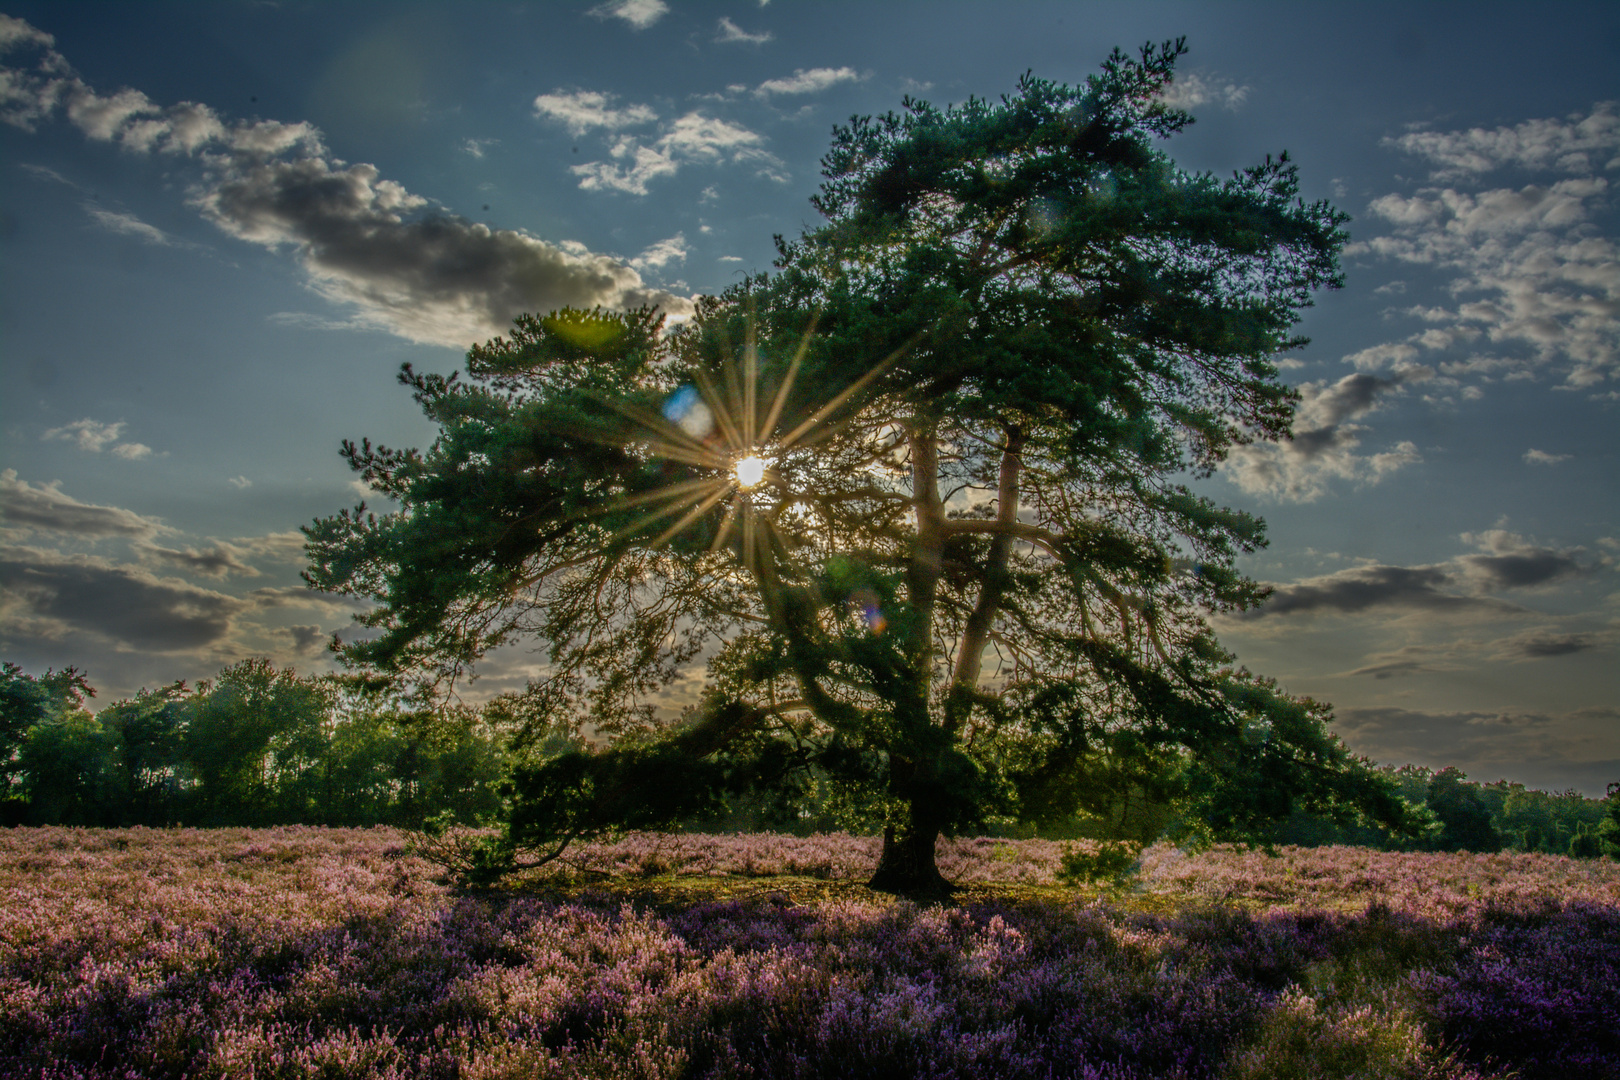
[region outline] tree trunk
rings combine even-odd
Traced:
[[[955,888],[938,870],[935,859],[936,840],[939,834],[937,829],[914,827],[902,834],[891,826],[885,828],[883,846],[878,867],[867,884],[871,889],[915,899],[946,899]]]

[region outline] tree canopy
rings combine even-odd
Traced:
[[[938,892],[934,839],[998,816],[1043,822],[1100,806],[1130,784],[1179,799],[1206,831],[1249,834],[1295,810],[1407,828],[1407,804],[1325,730],[1330,712],[1233,667],[1209,629],[1208,615],[1258,604],[1265,594],[1234,565],[1265,542],[1260,520],[1195,493],[1186,481],[1213,471],[1235,443],[1287,437],[1296,395],[1278,380],[1277,353],[1304,344],[1292,330],[1316,290],[1338,286],[1343,213],[1299,200],[1296,170],[1284,154],[1225,179],[1182,171],[1155,145],[1191,121],[1163,101],[1181,42],[1110,59],[1079,88],[1024,76],[1013,95],[942,110],[908,98],[904,111],[837,127],[815,204],[827,223],[779,246],[777,267],[702,302],[693,321],[666,333],[656,313],[562,312],[518,319],[512,332],[468,353],[467,377],[401,374],[441,434],[425,453],[345,443],[349,463],[403,510],[379,517],[358,508],[307,526],[310,584],[377,602],[362,620],[378,633],[343,647],[351,665],[442,695],[494,646],[537,638],[546,662],[529,695],[537,727],[583,726],[599,744],[533,758],[513,773],[507,834],[491,856],[497,867],[605,828],[663,824],[749,787],[786,798],[818,783],[885,830],[875,887]],[[702,694],[674,720],[671,691],[697,662],[708,665]]]

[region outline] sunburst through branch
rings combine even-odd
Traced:
[[[655,550],[669,543],[726,503],[709,550],[719,551],[735,538],[737,555],[746,564],[754,564],[767,545],[779,544],[770,516],[758,511],[792,501],[793,493],[778,467],[789,450],[815,445],[851,422],[854,414],[839,416],[842,410],[908,350],[912,343],[902,346],[782,433],[788,402],[816,329],[812,319],[773,392],[762,385],[757,339],[750,319],[744,347],[726,358],[718,372],[695,368],[688,383],[669,396],[657,412],[604,398],[602,403],[638,425],[640,442],[651,456],[704,471],[708,475],[684,478],[655,489],[607,501],[595,511],[604,514],[640,506],[648,511],[612,535],[617,542],[675,518],[648,543]]]

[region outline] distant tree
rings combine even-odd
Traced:
[[[110,826],[144,825],[161,826],[180,822],[185,814],[184,795],[191,782],[191,770],[183,753],[183,742],[193,703],[191,694],[183,680],[155,690],[141,690],[134,698],[107,705],[95,716],[105,735],[105,794],[101,823]]]
[[[1605,842],[1597,828],[1586,822],[1581,822],[1571,837],[1567,847],[1567,853],[1570,857],[1587,859],[1597,858],[1605,854]]]
[[[1442,831],[1432,844],[1440,850],[1456,851],[1495,852],[1503,846],[1502,838],[1493,825],[1490,813],[1477,785],[1467,782],[1466,774],[1452,766],[1431,775],[1429,780],[1426,805],[1442,824]]]
[[[1620,782],[1607,785],[1604,807],[1604,816],[1598,827],[1598,834],[1605,855],[1620,861]]]
[[[308,821],[315,815],[316,768],[325,750],[337,691],[328,681],[300,677],[290,668],[278,670],[270,660],[248,659],[223,670],[215,680],[200,682],[193,699],[183,741],[184,754],[197,783],[189,795],[188,820],[201,825],[264,825]]]
[[[22,816],[22,769],[19,752],[30,730],[39,725],[62,719],[82,709],[84,699],[96,696],[85,675],[72,666],[60,672],[51,669],[39,677],[27,675],[18,664],[3,662],[0,666],[0,823],[16,823]]]
[[[490,647],[535,634],[549,649],[536,715],[590,725],[606,745],[535,758],[514,769],[504,848],[491,853],[495,869],[604,828],[658,825],[719,810],[727,792],[782,789],[818,775],[881,823],[885,845],[871,885],[912,894],[944,890],[933,856],[939,834],[980,827],[990,813],[1040,821],[1107,804],[1120,784],[1161,783],[1212,834],[1250,836],[1301,806],[1337,819],[1410,824],[1394,789],[1326,732],[1327,710],[1230,668],[1206,616],[1258,604],[1265,593],[1233,565],[1264,542],[1261,521],[1192,493],[1180,478],[1212,472],[1234,444],[1287,437],[1296,395],[1277,380],[1276,354],[1302,343],[1291,331],[1315,290],[1338,285],[1344,215],[1325,203],[1304,204],[1286,155],[1223,180],[1181,171],[1153,145],[1191,120],[1163,103],[1180,42],[1129,58],[1116,52],[1083,88],[1025,77],[1012,97],[942,111],[908,99],[905,112],[836,129],[817,206],[829,223],[780,248],[779,269],[701,304],[695,322],[666,337],[653,314],[555,313],[469,352],[468,381],[406,371],[401,377],[441,433],[427,453],[345,444],[352,467],[405,509],[381,518],[349,511],[306,528],[312,585],[378,601],[364,620],[380,634],[345,646],[349,663],[442,694]],[[707,693],[676,725],[655,708],[685,664],[709,659]]]
[[[94,826],[103,824],[108,804],[117,798],[110,789],[109,760],[109,738],[93,714],[76,708],[32,727],[19,752],[18,764],[22,773],[21,790],[27,804],[27,818],[31,823]]]

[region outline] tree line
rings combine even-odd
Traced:
[[[0,680],[0,823],[83,826],[264,826],[285,824],[418,827],[429,821],[475,824],[497,820],[503,809],[502,785],[516,762],[543,762],[575,747],[568,737],[555,733],[537,742],[519,740],[529,703],[523,694],[501,696],[481,705],[429,714],[370,699],[341,678],[304,676],[266,660],[249,658],[190,688],[181,681],[108,705],[92,715],[85,702],[96,695],[86,675],[73,668],[32,676],[7,661]],[[1298,812],[1271,832],[1270,842],[1314,847],[1335,844],[1443,851],[1517,851],[1620,859],[1620,783],[1611,784],[1607,800],[1590,799],[1575,789],[1549,792],[1506,781],[1472,782],[1458,768],[1378,767],[1432,823],[1421,836],[1404,839]],[[836,785],[811,783],[734,797],[714,812],[685,819],[679,827],[700,831],[815,831],[881,828],[876,811],[839,797]],[[1110,799],[1038,831],[1049,837],[1149,842],[1177,829],[1189,806],[1137,781],[1119,785]],[[991,821],[989,831],[1036,836],[1037,830]]]
[[[102,826],[420,825],[432,817],[471,824],[494,813],[500,806],[494,785],[505,767],[506,741],[493,725],[499,710],[451,710],[429,718],[350,692],[335,678],[300,676],[265,659],[247,659],[190,688],[182,680],[111,704],[92,714],[85,705],[95,692],[84,674],[73,668],[30,677],[17,664],[4,663],[0,684],[0,819],[7,824]]]

